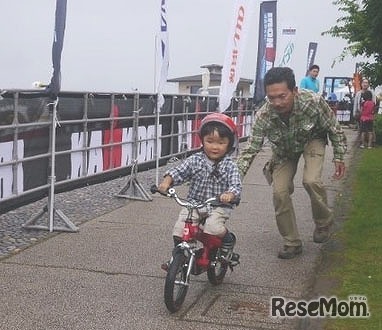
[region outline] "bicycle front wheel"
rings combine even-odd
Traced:
[[[223,281],[227,271],[228,267],[228,265],[226,261],[219,257],[215,257],[215,260],[211,261],[209,266],[207,270],[207,276],[210,283],[214,285],[220,285]]]
[[[165,282],[164,293],[164,298],[167,309],[172,313],[177,312],[181,307],[185,299],[188,290],[187,275],[187,259],[183,253],[176,253],[173,258],[168,270]]]

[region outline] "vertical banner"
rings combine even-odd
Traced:
[[[55,23],[54,37],[52,49],[53,74],[50,83],[47,88],[47,92],[55,99],[60,91],[61,85],[61,57],[63,46],[64,35],[66,22],[66,18],[67,0],[56,0]]]
[[[266,2],[262,2],[260,6],[259,31],[258,51],[257,58],[257,66],[255,84],[254,99],[256,103],[261,102],[265,96],[264,84],[263,83],[265,73],[274,66],[276,51],[277,29],[277,1],[268,1]]]
[[[281,51],[277,51],[276,62],[275,60],[276,65],[280,67],[293,66],[292,64],[291,66],[292,60],[292,56],[294,52],[295,47],[296,33],[296,28],[290,27],[286,27],[288,28],[282,28],[281,35],[278,40],[278,43],[277,48]]]
[[[307,75],[309,71],[309,67],[314,64],[316,54],[317,50],[317,45],[319,45],[315,42],[310,42],[308,47],[307,60],[306,73]]]
[[[234,7],[233,18],[229,33],[222,73],[221,83],[219,97],[219,111],[222,112],[226,110],[230,105],[232,97],[240,78],[241,68],[251,21],[255,11],[255,0],[237,0]]]
[[[169,63],[169,41],[167,21],[166,0],[161,0],[160,23],[160,29],[156,39],[156,65],[157,63],[156,72],[156,80],[155,84],[156,91],[155,91],[158,95],[158,112],[164,103],[164,98],[162,94],[164,86],[167,80]]]
[[[159,34],[156,38],[156,69],[155,76],[156,78],[155,85],[157,97],[156,113],[155,134],[155,148],[156,170],[156,185],[160,184],[159,183],[159,161],[161,149],[160,131],[159,133],[160,120],[159,113],[165,102],[163,94],[163,90],[167,80],[169,64],[169,41],[167,21],[167,11],[166,0],[161,0],[160,19],[160,25]]]

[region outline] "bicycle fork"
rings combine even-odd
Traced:
[[[182,253],[185,257],[187,261],[186,261],[185,265],[187,269],[185,279],[179,281],[175,281],[175,284],[186,286],[190,286],[190,276],[192,272],[192,270],[196,260],[196,256],[194,251],[192,247],[191,247],[189,243],[183,241],[175,247],[174,253]]]

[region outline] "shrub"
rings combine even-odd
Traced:
[[[376,119],[374,122],[374,126],[376,135],[376,144],[381,145],[382,145],[382,114],[377,114]]]

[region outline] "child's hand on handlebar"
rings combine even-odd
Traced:
[[[171,186],[173,182],[172,176],[166,175],[163,180],[158,186],[158,190],[162,193],[165,194]]]
[[[164,194],[166,194],[170,186],[166,185],[167,184],[160,183],[158,186],[159,193],[160,192]]]
[[[220,195],[220,202],[225,203],[232,203],[235,199],[235,195],[231,192],[226,192]]]

